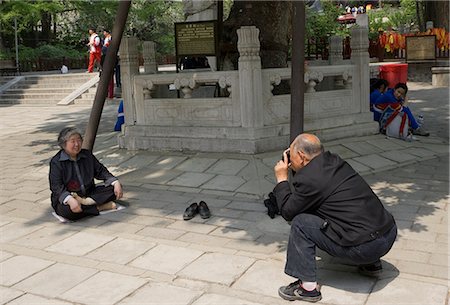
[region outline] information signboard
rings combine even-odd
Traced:
[[[217,40],[217,21],[200,21],[198,22],[191,22],[175,23],[175,39],[177,56],[216,56]]]
[[[436,59],[436,35],[425,35],[421,36],[406,36],[406,61],[419,60],[432,60]]]

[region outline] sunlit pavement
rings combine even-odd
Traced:
[[[1,165],[0,204],[0,303],[28,304],[287,304],[277,296],[277,288],[294,280],[283,273],[289,225],[279,216],[270,220],[261,199],[274,187],[272,168],[281,151],[250,156],[235,154],[200,154],[132,152],[117,147],[117,133],[112,131],[116,117],[117,105],[105,105],[94,152],[122,182],[125,190],[124,210],[68,224],[60,224],[51,214],[48,185],[48,162],[58,149],[56,142],[57,132],[67,125],[85,127],[91,109],[87,106],[0,106]],[[409,95],[413,112],[424,114],[426,127],[432,135],[410,143],[379,135],[325,142],[325,148],[339,154],[361,173],[393,214],[399,228],[398,240],[389,254],[383,258],[384,273],[378,280],[358,275],[355,267],[343,265],[322,253],[318,255],[319,280],[322,285],[323,304],[446,304],[448,293],[448,226],[449,172],[448,152],[449,104],[448,88],[433,88],[427,84],[411,83]],[[189,203],[207,201],[213,216],[205,221],[198,216],[189,221],[182,221],[182,214]]]

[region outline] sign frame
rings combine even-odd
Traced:
[[[217,20],[209,20],[205,21],[181,22],[174,23],[175,39],[175,46],[177,65],[178,69],[179,61],[179,57],[189,56],[193,57],[198,56],[217,56],[218,51],[219,47],[218,26]],[[208,25],[212,26],[213,31],[213,35],[212,39],[209,39],[209,43],[213,44],[213,52],[199,52],[195,51],[192,52],[180,50],[179,43],[180,43],[179,39],[180,31],[187,26],[191,26],[194,28],[202,25]],[[203,43],[208,42],[207,39],[192,38],[189,42],[193,41],[199,43]],[[182,54],[179,53],[182,52]]]
[[[436,35],[418,35],[416,36],[406,36],[406,61],[413,61],[432,60],[436,60]],[[415,49],[409,49],[413,46],[419,45],[423,47],[419,50]],[[414,53],[418,52],[423,54],[418,54],[424,56],[418,56]],[[422,42],[417,44],[417,41]],[[420,41],[424,40],[424,42]],[[431,49],[432,46],[432,51]]]

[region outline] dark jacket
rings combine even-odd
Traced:
[[[323,231],[330,239],[343,246],[355,246],[374,239],[388,231],[394,224],[394,220],[391,214],[385,210],[381,202],[361,176],[346,162],[336,155],[329,152],[324,152],[313,159],[303,168],[297,172],[293,178],[293,192],[287,181],[278,183],[273,192],[276,197],[279,209],[283,218],[289,221],[302,212],[316,215],[324,219],[324,226]]]
[[[50,161],[50,169],[49,178],[51,194],[51,202],[53,207],[55,208],[57,204],[62,204],[64,199],[72,192],[76,192],[83,196],[87,196],[95,187],[94,178],[98,180],[104,181],[106,186],[110,185],[113,181],[117,180],[97,159],[89,150],[82,149],[78,155],[76,161],[71,160],[64,150],[60,150]],[[81,180],[78,178],[77,171],[76,167],[78,167]]]

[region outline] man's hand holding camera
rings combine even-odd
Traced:
[[[290,162],[290,153],[289,149],[286,149],[283,153],[282,157],[283,156],[282,160],[278,161],[276,164],[274,168],[275,176],[277,180],[277,183],[288,180],[288,173]]]

